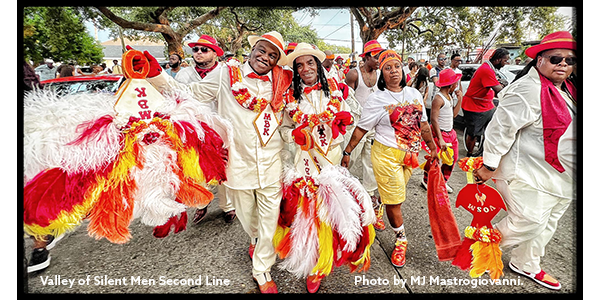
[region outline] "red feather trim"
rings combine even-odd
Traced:
[[[279,244],[275,246],[275,250],[278,254],[281,259],[283,259],[287,257],[291,249],[291,244],[292,246],[291,239],[291,230],[287,232],[279,243]]]
[[[192,124],[186,121],[179,121],[177,122],[173,122],[174,127],[178,135],[185,146],[195,148],[198,152],[199,146],[201,142],[195,129]]]
[[[352,261],[351,258],[353,254],[353,252],[345,251],[342,250],[345,246],[347,243],[346,241],[342,239],[340,235],[336,232],[338,234],[337,239],[338,237],[338,251],[340,252],[340,256],[338,261],[336,263],[336,267],[338,267],[344,264],[347,264]]]
[[[370,239],[369,234],[369,230],[368,226],[363,226],[362,231],[361,238],[358,245],[357,246],[355,251],[351,253],[351,254],[348,259],[350,263],[359,260],[360,258],[363,254],[366,248],[369,244]],[[357,266],[355,266],[351,264],[349,264],[352,273],[355,270]]]
[[[176,222],[176,216],[174,216],[170,218],[169,219],[165,224],[154,227],[153,232],[153,236],[157,238],[163,238],[167,236],[169,234],[171,226],[173,226]]]
[[[24,223],[28,225],[36,224],[42,227],[46,227],[59,216],[61,212],[71,212],[74,206],[84,203],[84,195],[91,184],[95,182],[95,178],[91,173],[85,174],[78,173],[78,174],[69,175],[64,171],[58,168],[53,168],[42,172],[28,182],[24,189]]]
[[[174,216],[170,218],[165,224],[154,227],[153,231],[153,235],[157,238],[163,238],[169,235],[171,228],[174,227],[174,233],[178,233],[185,230],[187,226],[188,216],[186,210],[178,216]]]
[[[24,224],[37,224],[43,227],[49,226],[51,220],[57,216],[60,210],[58,205],[61,205],[64,193],[66,173],[58,168],[53,168],[42,172],[33,178],[24,188]]]
[[[113,117],[109,115],[104,116],[99,118],[94,121],[85,122],[77,126],[77,131],[83,130],[82,134],[78,138],[71,142],[66,145],[80,144],[89,139],[93,136],[97,135],[101,131],[106,129],[104,128],[113,122]]]
[[[452,264],[456,266],[465,271],[470,269],[471,267],[473,257],[470,248],[472,244],[476,242],[475,240],[471,239],[465,237],[463,240],[461,245],[457,252]]]
[[[279,225],[283,227],[290,227],[294,220],[297,209],[300,193],[299,188],[294,184],[301,179],[295,180],[295,182],[288,186],[284,186],[282,200],[280,204],[280,212],[278,222]]]
[[[340,244],[344,241],[342,241],[340,236],[338,232],[334,229],[332,227],[332,247],[334,255],[334,266],[337,267],[341,266],[343,264],[342,255],[341,249],[343,249],[343,245]]]
[[[207,182],[212,180],[216,180],[221,183],[227,180],[226,174],[226,170],[228,158],[228,149],[223,148],[224,143],[219,134],[202,121],[200,123],[204,131],[204,142],[199,144],[198,154],[199,152],[199,163]]]
[[[183,211],[180,215],[178,220],[175,224],[175,226],[174,233],[178,233],[185,230],[187,225],[188,216],[186,211]]]

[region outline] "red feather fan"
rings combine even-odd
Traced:
[[[216,132],[212,129],[204,122],[200,122],[202,127],[204,130],[204,143],[200,143],[198,152],[201,158],[199,164],[204,173],[207,182],[213,180],[217,180],[219,184],[227,180],[226,175],[226,161],[228,157],[228,150],[223,147],[223,141]]]
[[[89,175],[81,174],[67,175],[67,173],[59,168],[53,168],[45,171],[39,174],[30,181],[24,188],[24,224],[36,224],[43,227],[48,226],[51,220],[55,220],[62,211],[70,212],[75,205],[81,204],[84,200],[84,195],[87,189],[92,182],[94,177]]]

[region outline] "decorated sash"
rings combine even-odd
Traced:
[[[244,108],[259,114],[253,123],[260,140],[263,147],[265,147],[275,133],[281,121],[277,116],[283,109],[285,105],[283,96],[292,81],[292,72],[276,65],[272,70],[272,99],[259,98],[250,94],[242,79],[241,63],[236,58],[230,58],[226,64],[229,69],[230,81],[232,93],[239,104]]]

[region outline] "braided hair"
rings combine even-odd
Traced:
[[[329,90],[329,86],[322,65],[318,58],[313,55],[312,57],[315,61],[317,65],[317,76],[318,74],[317,81],[321,84],[321,88],[327,98],[330,96]],[[294,74],[292,83],[293,83],[294,92],[293,95],[295,99],[299,102],[300,101],[303,90],[301,87],[302,80],[300,76],[298,71],[298,67],[295,59],[293,63],[293,68]]]

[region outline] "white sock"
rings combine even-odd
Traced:
[[[396,234],[397,239],[405,241],[406,240],[407,240],[405,231],[403,223],[400,227],[396,228],[392,227],[393,230]]]

